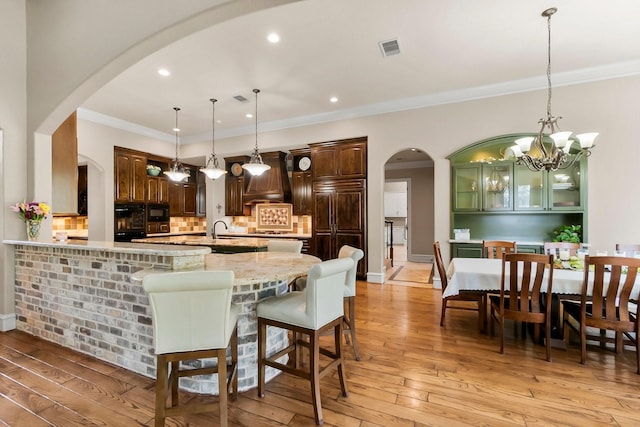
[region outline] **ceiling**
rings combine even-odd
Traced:
[[[182,39],[147,57],[121,74],[84,102],[79,111],[79,117],[134,131],[144,131],[169,142],[174,140],[175,105],[180,107],[181,144],[206,141],[211,139],[211,97],[216,98],[216,138],[254,133],[255,120],[244,115],[255,111],[253,88],[259,88],[258,113],[259,130],[264,131],[505,94],[546,88],[547,23],[540,13],[552,5],[559,9],[551,21],[552,77],[555,86],[640,73],[640,26],[634,17],[640,17],[640,2],[636,0],[605,2],[598,0],[515,1],[511,0],[471,1],[467,0],[306,0],[266,10],[225,22]],[[378,43],[397,38],[401,54],[384,57]],[[265,37],[274,30],[281,36],[280,44],[269,43]],[[156,72],[161,66],[171,70],[171,77],[161,77]],[[249,100],[241,104],[232,97],[245,96]],[[328,102],[332,95],[340,99],[335,103]]]

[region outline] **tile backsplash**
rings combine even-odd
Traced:
[[[196,217],[170,217],[170,229],[171,233],[186,232],[207,232],[206,218]]]

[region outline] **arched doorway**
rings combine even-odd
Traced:
[[[386,273],[384,282],[397,281],[418,284],[431,284],[432,274],[434,230],[433,161],[429,155],[417,148],[411,148],[399,152],[391,156],[385,164],[384,208],[385,224],[384,248]]]

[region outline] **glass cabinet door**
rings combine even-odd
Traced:
[[[525,166],[516,166],[514,172],[514,200],[515,210],[545,210],[547,205],[546,194],[547,192],[545,182],[547,173],[544,171],[531,171]]]
[[[453,197],[453,210],[458,211],[480,211],[481,206],[480,203],[480,165],[467,165],[463,166],[457,166],[453,168],[453,182],[454,186]]]
[[[512,163],[497,163],[483,164],[482,171],[483,175],[482,179],[483,185],[483,210],[513,210],[512,173]]]
[[[548,178],[549,180],[549,207],[553,210],[581,210],[583,207],[583,195],[581,190],[582,176],[582,165],[579,160],[570,167],[566,169],[549,172]]]

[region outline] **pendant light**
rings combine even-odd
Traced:
[[[178,182],[182,181],[191,175],[187,172],[183,165],[179,160],[178,155],[179,138],[178,133],[180,130],[178,126],[178,111],[180,111],[180,108],[174,107],[176,118],[176,122],[174,130],[175,134],[176,141],[175,148],[175,157],[172,162],[169,170],[163,172],[169,177],[170,180]]]
[[[258,89],[253,89],[255,96],[255,146],[253,151],[249,163],[242,164],[242,168],[248,171],[251,175],[256,176],[262,175],[267,170],[271,169],[271,166],[264,164],[258,150],[258,112],[257,103],[258,93],[261,91]]]
[[[227,171],[220,168],[217,157],[215,153],[215,104],[218,100],[211,98],[210,100],[212,104],[212,152],[204,168],[201,168],[200,171],[206,174],[207,177],[214,180],[224,175]]]
[[[572,131],[561,132],[557,122],[561,117],[552,115],[551,110],[552,87],[551,80],[551,16],[557,12],[557,7],[544,10],[541,15],[547,20],[548,39],[547,44],[547,113],[546,118],[541,118],[538,122],[541,126],[539,132],[535,137],[524,137],[515,141],[516,145],[510,147],[515,156],[517,164],[526,166],[532,171],[555,171],[561,169],[566,169],[570,167],[583,156],[589,157],[594,146],[594,140],[598,136],[597,132],[584,133],[576,135],[579,144],[575,146],[576,154],[570,154],[574,140],[570,138]],[[547,129],[553,142],[549,147],[544,145],[545,131]]]

